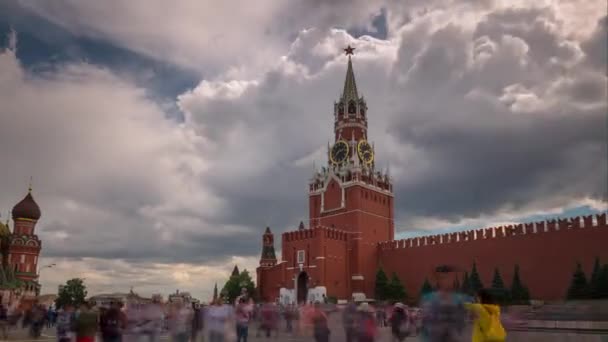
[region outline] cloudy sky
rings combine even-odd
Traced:
[[[44,292],[51,292],[69,277],[84,276],[92,293],[135,290],[145,294],[185,289],[206,300],[215,282],[222,284],[234,264],[253,270],[259,258],[262,231],[268,224],[276,234],[296,227],[307,216],[306,185],[314,162],[321,165],[333,125],[333,103],[340,93],[347,62],[341,50],[349,43],[357,48],[353,62],[359,89],[369,103],[370,139],[375,142],[379,168],[389,167],[395,182],[398,236],[590,213],[607,209],[607,141],[606,3],[600,0],[504,1],[499,0],[349,1],[260,0],[255,2],[183,0],[170,5],[165,1],[8,0],[0,3],[0,210],[4,221],[13,205],[25,195],[30,176],[43,215],[36,230],[43,241],[42,265],[56,263],[57,267],[41,271]]]

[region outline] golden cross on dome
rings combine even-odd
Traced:
[[[344,49],[346,55],[349,56],[354,54],[354,52],[355,48],[354,48],[349,45]]]

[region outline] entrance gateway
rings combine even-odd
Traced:
[[[297,278],[297,303],[301,303],[309,301],[308,300],[308,275],[306,272],[302,271],[303,272],[300,272]]]

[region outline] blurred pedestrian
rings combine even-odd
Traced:
[[[369,305],[369,304],[365,302],[360,304],[358,312],[357,323],[358,330],[357,337],[357,342],[374,342],[377,334],[377,326],[375,320],[373,309]]]
[[[56,326],[56,334],[58,342],[71,342],[74,334],[75,324],[75,314],[74,307],[70,304],[65,304],[59,311],[57,315]]]
[[[237,342],[247,342],[248,336],[249,324],[251,320],[253,311],[252,304],[248,303],[246,297],[241,297],[236,307],[235,313],[236,321],[236,328]]]
[[[227,342],[230,335],[233,334],[233,327],[231,324],[233,316],[233,308],[227,305],[224,305],[223,299],[220,297],[208,308],[205,314],[205,325],[208,330],[209,338],[209,342]]]
[[[313,306],[313,310],[311,315],[311,319],[313,328],[313,336],[316,342],[328,342],[329,340],[330,332],[327,315],[325,313],[322,309],[321,303],[317,301]]]
[[[191,335],[191,326],[192,314],[191,309],[184,305],[183,300],[176,300],[172,305],[168,316],[169,320],[169,326],[171,334],[172,341],[177,342],[188,342]]]
[[[464,306],[475,314],[475,319],[473,323],[473,327],[472,342],[496,342],[505,341],[506,337],[506,332],[500,320],[500,307],[496,302],[490,291],[486,289],[481,289],[477,295],[477,303],[468,303]]]
[[[453,280],[456,275],[456,271],[452,266],[446,265],[436,267],[434,275],[438,288],[433,292],[423,297],[422,302],[422,325],[421,336],[423,341],[428,342],[457,342],[463,340],[463,335],[466,322],[466,311],[464,307],[464,296],[453,291]]]
[[[103,342],[122,342],[124,333],[127,327],[127,320],[126,316],[122,311],[122,303],[118,302],[110,302],[110,308],[100,315],[100,325],[101,335]]]
[[[346,342],[354,342],[356,337],[356,330],[357,308],[355,302],[350,302],[345,308],[342,315],[342,322],[346,337]]]
[[[396,303],[391,314],[390,319],[391,332],[394,340],[401,342],[409,335],[410,329],[410,318],[408,315],[407,307],[401,303]]]
[[[80,310],[75,322],[76,342],[95,342],[95,338],[98,330],[98,326],[99,322],[98,315],[93,309],[93,303],[85,303],[79,308]]]
[[[193,305],[192,318],[191,337],[191,341],[193,342],[197,342],[200,335],[203,329],[203,310],[200,305],[201,304],[196,303],[194,304]]]

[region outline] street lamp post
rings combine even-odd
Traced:
[[[51,264],[50,264],[40,267],[38,271],[38,278],[37,276],[38,281],[38,285],[36,291],[36,292],[37,297],[40,293],[40,287],[41,289],[40,282],[40,278],[42,271],[42,270],[56,266],[56,265],[57,264],[53,263]]]

